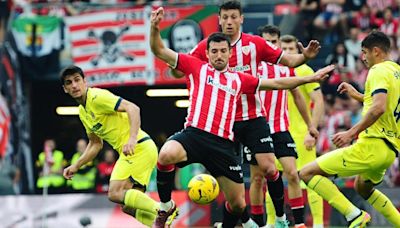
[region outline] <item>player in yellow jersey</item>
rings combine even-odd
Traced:
[[[297,170],[299,170],[309,163],[315,161],[316,157],[316,142],[315,138],[308,134],[308,128],[294,102],[292,94],[289,94],[288,100],[289,120],[289,130],[296,144],[296,148],[298,157],[296,161]],[[310,83],[297,87],[302,93],[308,108],[311,118],[313,126],[318,126],[319,122],[324,114],[324,101],[322,92],[319,83]],[[306,188],[307,192],[308,201],[313,219],[313,228],[323,228],[323,201],[321,197],[309,188]],[[297,45],[298,41],[297,38],[291,35],[285,35],[280,38],[282,50],[289,54],[298,53]],[[314,72],[311,67],[305,64],[295,68],[296,76],[300,77],[314,74]],[[311,113],[311,101],[313,104],[313,108]]]
[[[369,68],[364,94],[358,93],[353,87],[346,83],[341,84],[337,90],[341,93],[347,93],[353,98],[363,103],[362,119],[349,130],[335,134],[332,140],[337,147],[342,147],[358,137],[357,142],[350,146],[338,149],[320,157],[315,161],[305,166],[300,172],[300,177],[309,187],[315,191],[346,217],[350,227],[365,227],[371,218],[368,213],[354,206],[326,176],[351,176],[356,175],[355,190],[389,221],[395,227],[400,227],[400,214],[389,199],[381,192],[373,187],[382,181],[386,170],[393,162],[400,149],[400,66],[396,63],[389,60],[390,40],[383,32],[373,31],[363,40],[361,45],[364,61]]]
[[[70,166],[64,169],[64,178],[73,180],[73,176],[79,169],[83,165],[93,160],[102,148],[104,139],[119,153],[119,158],[116,163],[111,175],[108,196],[110,201],[123,205],[123,211],[136,217],[136,219],[146,225],[150,226],[153,222],[156,216],[159,204],[144,193],[149,182],[152,170],[154,169],[157,161],[157,148],[154,142],[145,132],[140,129],[140,109],[134,104],[124,99],[113,94],[107,90],[88,87],[86,81],[84,74],[80,68],[76,66],[69,66],[61,72],[61,80],[64,91],[79,103],[79,117],[85,128],[89,139],[89,143],[85,151],[78,161]]]

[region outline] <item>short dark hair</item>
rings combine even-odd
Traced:
[[[263,34],[263,33],[274,34],[278,35],[278,39],[279,38],[281,34],[280,30],[277,26],[273,25],[265,25],[260,27],[259,26],[258,31],[260,36],[264,35]]]
[[[231,42],[229,37],[223,33],[221,32],[216,32],[212,34],[208,37],[207,42],[207,50],[209,49],[211,41],[212,42],[221,42],[226,41],[228,44],[229,48],[231,48]]]
[[[219,10],[219,15],[221,14],[221,10],[239,10],[240,16],[242,13],[242,9],[240,1],[235,1],[235,0],[233,1],[226,1],[221,4]]]
[[[380,31],[376,31],[376,30],[370,33],[364,38],[361,44],[361,47],[364,47],[370,50],[374,47],[377,47],[384,51],[386,53],[388,53],[390,50],[390,46],[391,46],[389,37],[387,35]]]
[[[72,65],[65,68],[61,71],[60,78],[62,84],[64,85],[65,78],[70,75],[76,74],[77,73],[81,75],[83,79],[85,76],[81,68],[77,66],[73,65]]]

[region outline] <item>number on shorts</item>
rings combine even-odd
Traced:
[[[396,119],[396,123],[399,122],[400,118],[400,99],[399,97],[398,103],[394,111],[394,115]]]

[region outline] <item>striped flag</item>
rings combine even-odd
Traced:
[[[153,84],[155,80],[156,74],[154,68],[154,57],[151,53],[149,42],[149,30],[150,26],[149,16],[151,11],[151,7],[146,7],[137,9],[112,9],[104,11],[88,13],[81,15],[67,18],[66,21],[71,38],[72,48],[72,55],[74,63],[83,69],[87,78],[89,85],[94,86],[114,86],[132,84]]]

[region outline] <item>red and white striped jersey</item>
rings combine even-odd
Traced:
[[[259,94],[264,105],[266,112],[266,119],[270,127],[271,134],[278,132],[288,131],[289,127],[288,110],[288,90],[270,90],[268,91],[260,91]],[[295,73],[294,68],[290,68],[285,66],[261,62],[258,69],[259,77],[273,79],[277,78],[294,77]]]
[[[259,86],[259,79],[248,74],[237,72],[233,72],[229,70],[222,72],[215,69],[210,64],[192,56],[183,54],[179,54],[176,68],[184,73],[186,77],[189,90],[189,97],[190,105],[188,109],[188,113],[185,124],[185,128],[191,126],[233,141],[233,130],[234,118],[236,111],[237,101],[242,93],[251,94],[255,94]]]
[[[231,44],[232,48],[232,55],[229,61],[229,67],[232,71],[248,73],[257,78],[257,68],[260,62],[263,61],[274,63],[279,63],[282,54],[282,50],[260,37],[244,33],[241,33],[239,39]],[[238,101],[235,121],[242,121],[256,118],[261,116],[265,116],[265,111],[259,98],[256,94],[242,94],[240,99]],[[207,40],[205,39],[198,44],[190,53],[192,55],[204,61],[208,61],[206,54],[207,44]]]

